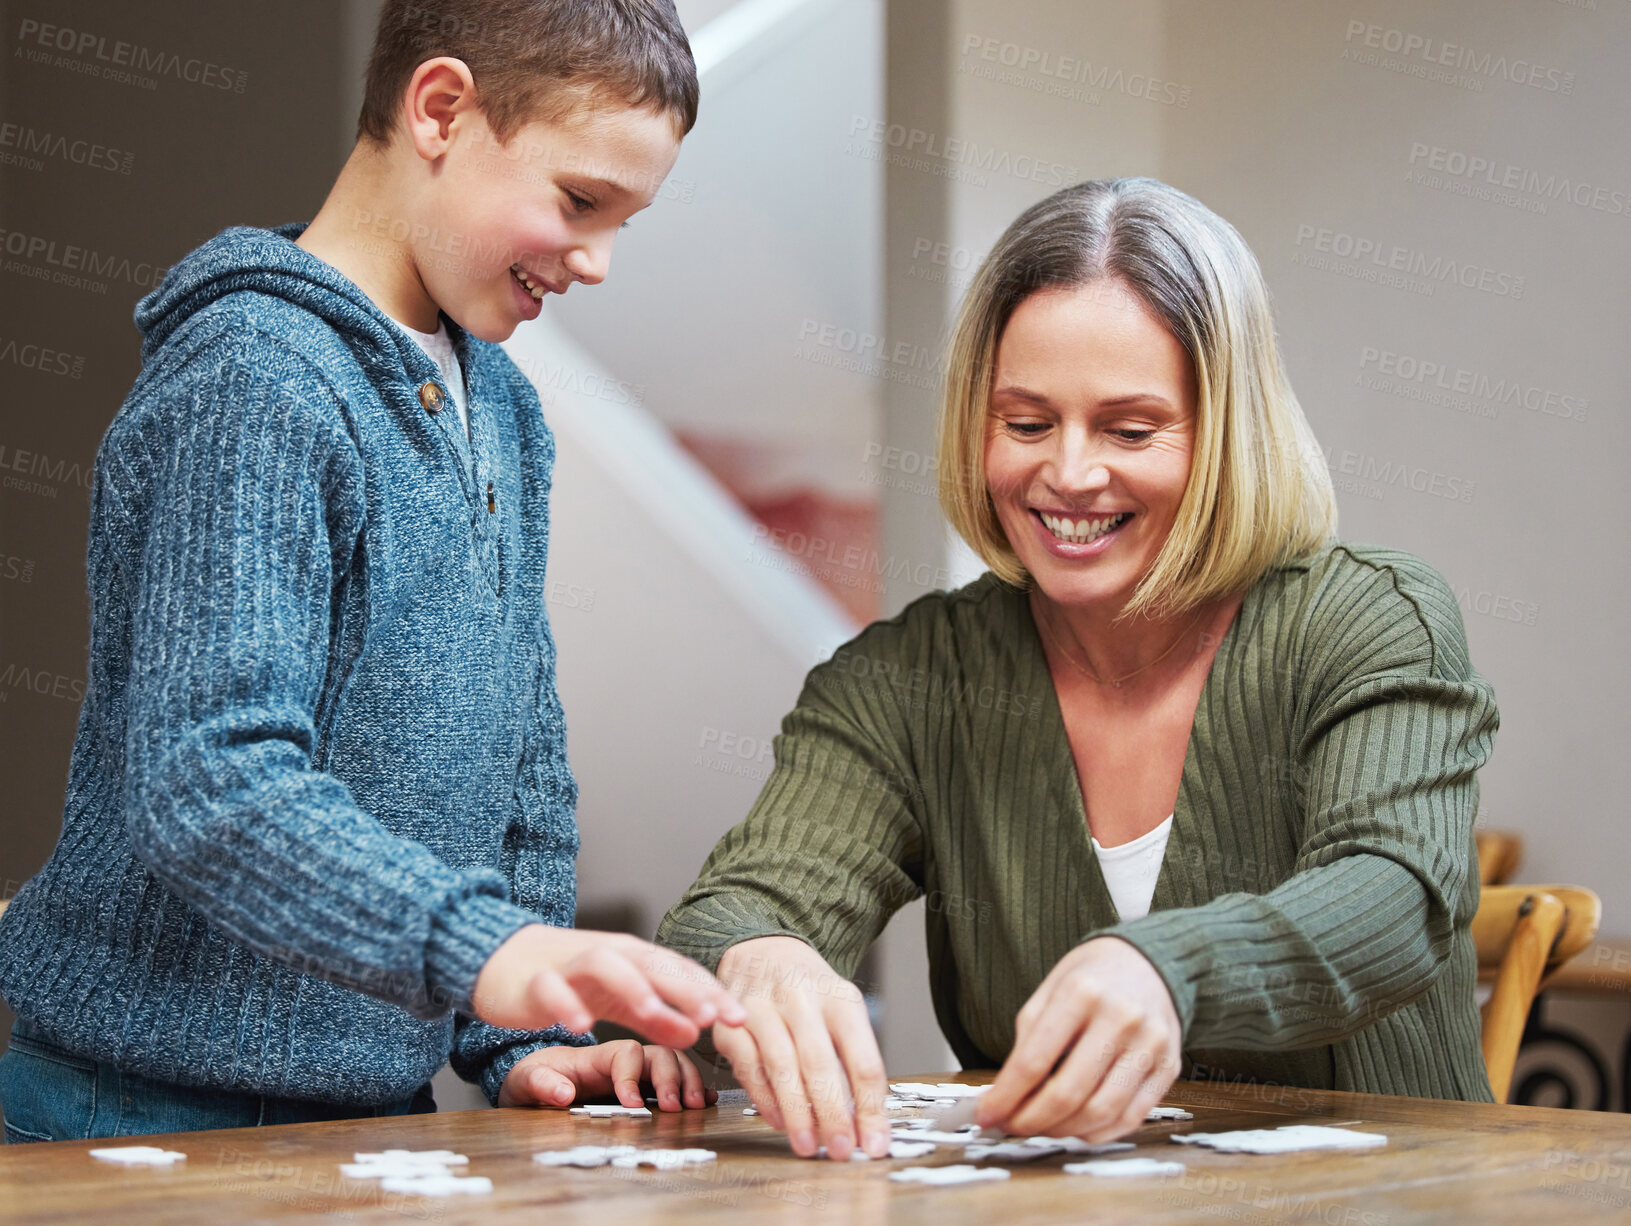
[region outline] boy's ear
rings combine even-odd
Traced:
[[[444,154],[451,142],[451,130],[459,116],[479,110],[476,87],[468,66],[458,58],[444,56],[427,60],[416,69],[403,94],[403,118],[411,146],[421,158],[431,162]]]

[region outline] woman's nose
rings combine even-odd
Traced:
[[[1062,492],[1086,492],[1102,488],[1108,484],[1110,474],[1099,449],[1081,433],[1069,430],[1062,432],[1059,451],[1055,459],[1055,479]]]

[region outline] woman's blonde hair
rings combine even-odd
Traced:
[[[1001,526],[987,483],[984,463],[988,412],[998,344],[1015,308],[1037,291],[1077,288],[1106,277],[1122,281],[1150,308],[1185,349],[1194,365],[1197,391],[1195,441],[1190,477],[1168,538],[1122,614],[1173,614],[1248,587],[1268,569],[1314,550],[1336,533],[1336,502],[1323,456],[1285,374],[1276,344],[1266,285],[1254,255],[1235,229],[1192,197],[1152,178],[1124,178],[1071,185],[1031,207],[1012,223],[982,263],[961,306],[951,342],[939,428],[938,479],[941,504],[955,529],[1000,579],[1023,588],[1030,580]]]

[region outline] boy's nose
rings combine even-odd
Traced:
[[[563,262],[567,270],[576,281],[589,285],[600,284],[605,278],[609,269],[610,255],[610,244],[578,247],[569,253]]]

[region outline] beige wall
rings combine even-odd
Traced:
[[[1631,80],[1631,6],[1619,0],[1495,5],[1469,0],[1286,3],[1281,0],[1034,3],[958,0],[953,6],[956,134],[1017,159],[1044,150],[1079,178],[1148,173],[1182,187],[1234,222],[1257,253],[1274,296],[1280,337],[1293,382],[1325,450],[1337,485],[1343,537],[1405,548],[1432,562],[1456,589],[1474,662],[1496,688],[1503,726],[1482,782],[1481,824],[1521,831],[1528,845],[1522,878],[1585,883],[1604,897],[1606,934],[1631,935],[1631,825],[1623,815],[1629,760],[1618,744],[1631,656],[1624,645],[1631,589],[1621,529],[1631,502],[1625,481],[1631,246]],[[991,175],[950,180],[953,258],[976,261],[1014,214],[1052,188]],[[1550,1009],[1619,1051],[1625,1005],[1593,1010],[1562,1000]]]
[[[1608,931],[1631,933],[1631,830],[1619,803],[1629,780],[1615,719],[1628,678],[1624,633],[1631,588],[1624,567],[1627,348],[1622,337],[1631,302],[1621,271],[1631,264],[1630,88],[1623,71],[1631,41],[1631,7],[1621,3],[1492,6],[1471,0],[1290,5],[1271,0],[1025,5],[962,0],[954,6],[955,133],[1018,159],[1042,150],[1078,178],[1150,173],[1193,193],[1234,223],[1257,252],[1272,290],[1286,362],[1336,478],[1344,536],[1415,551],[1441,569],[1459,595],[1474,661],[1496,687],[1504,723],[1493,762],[1483,773],[1483,821],[1528,835],[1527,877],[1583,882],[1605,895]],[[1018,211],[1052,189],[1009,174],[953,183],[953,253],[976,260]],[[1455,75],[1428,56],[1471,57],[1459,84],[1423,74]],[[1077,81],[1059,56],[1086,63]]]

